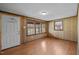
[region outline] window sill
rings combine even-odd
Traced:
[[[28,36],[33,36],[43,34],[47,32],[43,32],[43,33],[34,34],[30,35],[25,35]]]

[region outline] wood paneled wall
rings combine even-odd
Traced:
[[[54,20],[49,22],[49,36],[51,36],[62,39],[66,40],[77,41],[77,16],[73,16],[75,17],[71,17],[60,19],[58,19],[63,21],[63,31],[55,31],[54,28]]]
[[[26,17],[21,17],[20,22],[20,26],[21,30],[20,28],[20,33],[21,43],[24,43],[26,39]]]
[[[77,51],[78,56],[79,54],[79,3],[78,6],[78,25],[77,23],[78,31],[77,29],[78,34],[77,37],[78,35],[78,40]]]
[[[0,52],[1,50],[1,12],[0,14]]]

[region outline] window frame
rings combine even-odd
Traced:
[[[57,31],[63,31],[63,21],[61,20],[57,20],[59,21],[54,21],[54,30]],[[55,28],[56,24],[56,22],[61,22],[62,23],[61,27],[62,25],[62,29],[57,29]]]
[[[45,31],[43,31],[42,32],[43,28],[41,28],[41,32],[44,33],[46,32],[46,25],[47,24],[43,23],[42,22],[41,27],[44,25],[44,27]]]
[[[41,23],[38,24],[37,22],[35,25],[35,32],[36,32],[36,25],[40,25],[37,27],[38,29],[38,33],[36,33],[34,34],[41,34],[42,32],[41,28],[42,29]],[[40,26],[40,27],[39,28],[39,26]]]
[[[28,36],[35,35],[35,33],[33,34],[28,35],[28,24],[33,24],[34,26],[34,33],[35,31],[35,24],[31,22],[32,23],[27,22],[26,29],[26,35]]]
[[[42,24],[44,24],[46,23],[42,23],[32,22],[33,25],[34,23],[34,29],[35,33],[33,34],[28,35],[28,26],[27,25],[30,23],[28,21],[26,26],[27,26],[26,32],[26,35],[29,36],[41,34],[46,32],[46,25],[45,26],[45,32],[42,32]],[[36,33],[36,25],[39,24],[41,25],[38,27],[39,29],[39,33]],[[39,27],[40,27],[41,28],[39,28]]]

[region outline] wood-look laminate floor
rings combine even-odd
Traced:
[[[58,39],[50,38],[42,38],[44,39],[40,39],[33,41],[32,41],[28,43],[23,44],[19,46],[5,50],[0,53],[3,55],[75,55],[76,54],[77,44],[76,42],[68,41]]]

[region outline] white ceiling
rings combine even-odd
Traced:
[[[60,19],[61,18],[73,16],[77,15],[77,8],[78,4],[74,3],[65,3],[61,4],[57,3],[58,4],[54,3],[0,3],[0,9],[1,11],[5,11],[18,14],[21,15],[28,16],[40,19],[48,21],[56,19]],[[47,12],[47,15],[41,15],[40,12]]]

